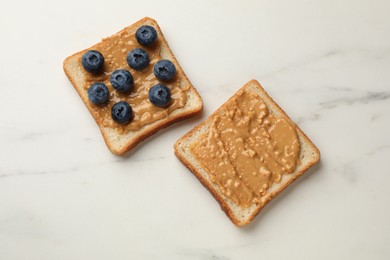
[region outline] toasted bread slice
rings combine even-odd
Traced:
[[[174,146],[176,156],[199,180],[211,193],[219,203],[227,215],[235,225],[242,226],[251,222],[267,203],[307,170],[317,162],[320,158],[320,152],[307,136],[301,130],[286,114],[265,91],[256,80],[252,80],[247,83],[223,105],[211,115],[208,119],[197,126],[178,140]],[[244,91],[253,93],[262,100],[268,109],[270,115],[286,120],[296,132],[297,139],[300,145],[300,149],[295,158],[298,158],[296,167],[291,173],[283,173],[278,182],[272,182],[270,186],[253,202],[246,206],[241,205],[223,192],[224,187],[219,186],[215,180],[218,176],[205,166],[191,149],[191,147],[199,147],[202,143],[206,143],[205,139],[214,133],[211,129],[214,119],[227,111],[225,107],[233,104],[233,99]],[[204,158],[209,161],[212,155],[208,152]],[[228,160],[233,160],[228,163],[234,164],[234,158],[228,154]],[[240,168],[237,167],[237,174],[241,175]],[[226,143],[221,146],[225,149]],[[217,155],[220,148],[217,148]]]
[[[99,127],[106,143],[111,152],[118,155],[122,155],[134,147],[139,143],[151,135],[175,122],[198,114],[202,109],[202,99],[190,82],[174,56],[156,21],[150,18],[146,17],[113,35],[104,39],[99,43],[87,49],[72,55],[65,59],[63,66],[65,72],[74,87],[91,113]],[[138,104],[132,101],[133,96],[137,95],[137,91],[142,91],[146,93],[151,86],[158,83],[162,83],[153,74],[153,66],[159,59],[167,59],[174,63],[176,70],[176,74],[174,82],[163,83],[172,89],[180,90],[186,101],[181,103],[180,107],[173,109],[169,108],[152,108],[158,110],[159,118],[151,122],[144,123],[140,122],[136,129],[129,123],[130,126],[124,126],[114,122],[109,122],[111,118],[106,113],[106,117],[102,121],[99,110],[100,108],[90,103],[87,93],[88,88],[93,81],[103,81],[108,87],[110,94],[110,102],[103,108],[109,112],[114,101],[125,100],[129,102],[135,112],[135,116],[140,120],[152,117],[157,113],[151,112],[147,115],[148,111],[136,114],[143,109],[137,109]],[[116,64],[120,64],[118,68],[110,68],[117,69],[123,68],[131,72],[135,83],[133,92],[128,95],[119,94],[114,90],[109,81],[109,75],[112,71],[107,71],[107,66],[111,66],[111,63]],[[105,58],[104,70],[102,75],[94,75],[86,72],[82,65],[81,60],[83,54],[89,50],[97,50],[101,52]],[[135,48],[143,48],[149,53],[150,59],[149,69],[146,71],[136,71],[129,67],[125,61],[127,53]],[[135,31],[143,25],[148,25],[152,26],[156,29],[158,36],[158,40],[154,47],[145,47],[139,44],[135,38]],[[113,60],[110,52],[115,52],[118,56],[122,51],[123,55],[121,61]],[[151,106],[146,95],[142,105]],[[140,77],[149,79],[143,82]],[[173,103],[176,102],[172,93]]]

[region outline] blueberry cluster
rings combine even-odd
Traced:
[[[132,92],[134,85],[134,80],[132,75],[128,70],[122,69],[117,69],[110,76],[110,83],[116,91],[126,94]],[[98,74],[103,71],[104,63],[104,56],[99,52],[95,50],[88,50],[82,57],[82,64],[85,70],[93,74]],[[150,88],[148,95],[150,102],[154,105],[160,107],[164,107],[168,106],[171,98],[170,90],[165,84],[157,84]],[[133,69],[138,71],[144,69],[149,65],[150,61],[148,53],[143,48],[135,48],[128,53],[127,58],[128,65]],[[106,85],[101,82],[95,82],[88,89],[88,97],[91,103],[98,106],[104,105],[109,100],[109,91]],[[121,101],[114,104],[111,109],[111,115],[114,121],[121,124],[128,124],[132,119],[132,107],[125,101]],[[160,60],[154,65],[153,72],[156,77],[162,81],[166,82],[170,81],[175,77],[176,71],[175,65],[170,60]],[[157,41],[157,31],[151,26],[140,26],[135,35],[138,42],[144,46],[151,46]]]

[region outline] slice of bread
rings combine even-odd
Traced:
[[[307,136],[301,130],[286,114],[265,91],[256,80],[252,80],[247,83],[223,105],[217,110],[205,121],[198,125],[176,142],[174,146],[175,153],[178,158],[199,180],[211,193],[219,203],[227,215],[235,225],[242,226],[251,222],[267,203],[300,176],[320,159],[320,152]],[[296,167],[292,173],[284,173],[278,183],[273,182],[264,193],[248,206],[244,207],[225,195],[218,184],[212,180],[214,174],[202,164],[192,151],[191,147],[198,147],[213,132],[210,129],[216,116],[223,114],[227,105],[232,105],[232,99],[244,91],[256,94],[265,104],[268,109],[270,115],[286,120],[296,132],[297,140],[299,140],[300,148],[297,159],[299,159]],[[210,157],[212,154],[207,154],[205,158]],[[241,174],[238,169],[238,174]]]
[[[195,115],[201,112],[203,104],[200,96],[190,82],[173,54],[156,21],[148,17],[145,17],[132,25],[107,38],[104,38],[101,42],[75,54],[65,59],[63,66],[65,72],[67,76],[94,118],[100,129],[106,143],[111,152],[118,155],[122,155],[133,148],[139,143],[161,129],[170,125],[175,122],[182,120]],[[124,59],[129,51],[134,48],[142,48],[149,52],[151,63],[147,66],[152,67],[158,60],[154,59],[155,54],[157,53],[161,59],[166,59],[172,61],[176,68],[176,82],[172,83],[163,83],[172,88],[180,88],[183,94],[186,98],[186,102],[179,107],[172,110],[161,108],[158,112],[166,114],[152,122],[140,125],[137,130],[130,127],[123,126],[114,122],[109,124],[103,124],[99,117],[98,107],[89,102],[87,92],[88,88],[91,83],[88,77],[94,77],[86,72],[82,65],[81,60],[83,54],[89,50],[98,50],[102,52],[105,57],[105,65],[103,74],[105,82],[109,90],[111,100],[113,93],[117,102],[127,98],[123,95],[117,94],[109,82],[109,74],[113,71],[106,71],[106,63],[110,62],[111,51],[118,53],[123,51]],[[152,26],[156,29],[158,36],[158,45],[155,53],[153,49],[140,45],[135,38],[135,31],[143,25],[148,25]],[[124,68],[133,74],[135,84],[133,92],[129,96],[136,94],[137,89],[142,88],[148,90],[152,84],[160,83],[157,78],[153,75],[153,69],[148,69],[149,75],[143,75],[143,77],[148,78],[149,82],[137,80],[137,75],[142,75],[140,71],[135,71],[126,64],[128,63],[120,61],[122,66],[114,69]],[[137,110],[137,104],[133,104],[129,101],[134,111]],[[140,119],[145,114],[136,115]],[[106,109],[111,109],[111,103],[110,103]],[[99,81],[99,76],[96,76],[96,81]]]

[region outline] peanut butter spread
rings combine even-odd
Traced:
[[[254,203],[261,204],[261,197],[265,195],[273,183],[280,183],[283,174],[292,173],[299,162],[300,144],[295,128],[288,120],[270,114],[265,102],[256,94],[241,90],[235,97],[225,104],[221,112],[213,117],[209,130],[200,137],[201,141],[191,146],[190,150],[203,167],[210,173],[210,177],[213,183],[217,184],[223,194],[242,207],[250,207]]]
[[[169,106],[165,108],[155,106],[148,100],[148,92],[151,87],[161,82],[157,79],[153,73],[153,68],[155,63],[163,58],[161,55],[164,50],[161,47],[161,39],[162,35],[158,32],[158,38],[154,45],[150,47],[145,47],[139,44],[135,37],[135,33],[138,28],[130,27],[108,38],[103,39],[102,42],[90,48],[99,51],[103,55],[105,59],[103,72],[96,75],[87,72],[83,70],[85,75],[85,84],[84,88],[86,93],[91,84],[98,82],[102,82],[106,84],[109,90],[110,95],[107,103],[101,106],[91,105],[94,118],[102,125],[106,127],[114,127],[123,132],[131,131],[135,131],[146,125],[166,117],[176,109],[184,107],[187,101],[187,97],[186,92],[190,86],[183,85],[182,81],[183,74],[178,67],[175,78],[170,83],[164,83],[171,90],[171,100]],[[125,69],[131,72],[134,79],[134,87],[132,92],[128,94],[120,93],[113,88],[110,82],[110,74],[117,69]],[[111,113],[111,109],[112,105],[120,101],[127,101],[133,109],[133,119],[128,125],[121,125],[112,120]],[[129,67],[127,63],[127,54],[135,48],[142,48],[148,53],[150,60],[150,64],[143,71],[137,71]],[[82,61],[80,57],[80,67]]]

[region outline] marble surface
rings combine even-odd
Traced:
[[[86,1],[14,1],[4,0],[0,9],[1,84],[0,107],[0,260],[137,259],[390,259],[390,172],[388,164],[390,156],[390,34],[389,1],[306,1],[302,0],[292,1],[108,1],[91,4]],[[272,96],[302,128],[323,153],[321,162],[269,204],[250,226],[240,229],[235,227],[227,218],[213,198],[174,156],[172,146],[176,140],[211,113],[247,81],[256,78]],[[203,115],[172,126],[146,141],[124,159],[112,155],[106,147],[95,123],[63,72],[62,63],[66,56],[89,46],[143,17],[150,16],[158,20],[176,56],[190,79],[204,99],[205,109]]]

